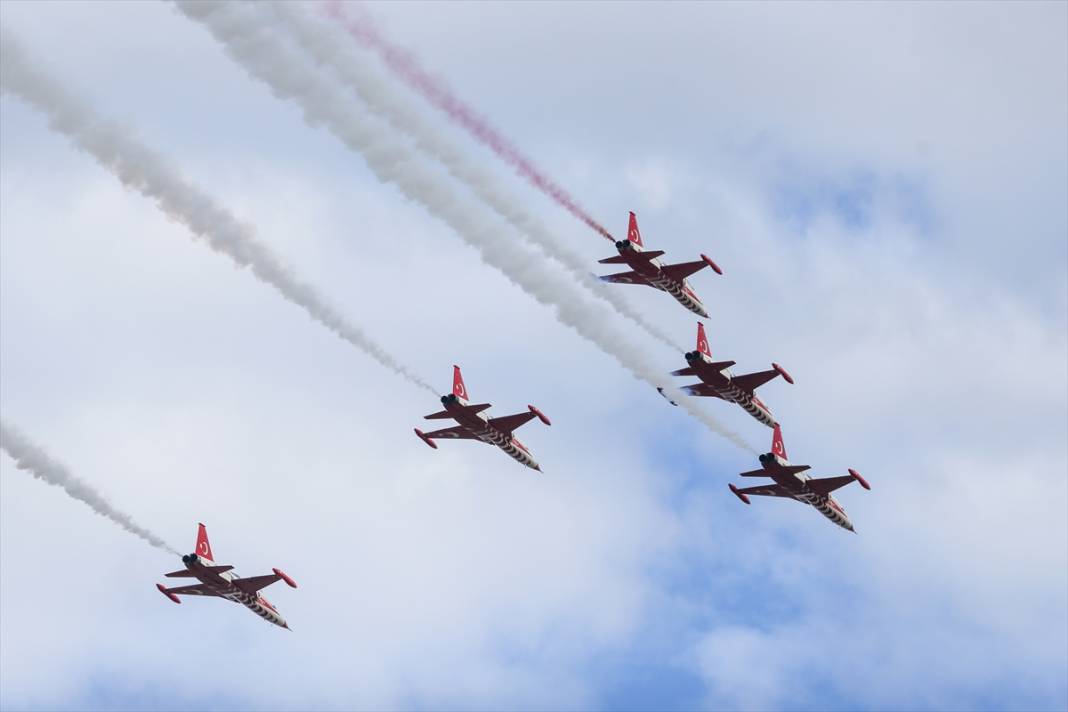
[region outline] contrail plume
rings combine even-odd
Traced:
[[[438,130],[427,123],[419,112],[387,82],[382,80],[379,69],[353,55],[352,43],[337,23],[311,15],[298,3],[262,3],[256,5],[262,18],[299,45],[318,64],[331,69],[366,106],[397,128],[413,137],[417,147],[439,160],[453,176],[462,182],[529,241],[569,270],[577,282],[611,304],[615,310],[645,330],[649,335],[675,350],[683,350],[656,325],[648,321],[622,298],[618,290],[592,277],[587,259],[564,244],[536,217],[502,187],[498,178],[470,159]]]
[[[69,472],[66,467],[54,460],[38,446],[31,442],[17,429],[0,419],[0,446],[15,462],[18,469],[27,471],[36,478],[63,489],[69,496],[86,504],[98,514],[107,518],[155,547],[178,556],[179,552],[153,533],[135,523],[130,516],[117,510],[95,488]]]
[[[326,5],[328,11],[345,29],[350,35],[364,46],[377,52],[386,64],[408,85],[499,156],[540,191],[548,196],[604,238],[614,241],[610,233],[584,210],[568,193],[534,165],[517,147],[479,116],[475,110],[463,102],[442,82],[435,79],[421,67],[412,55],[384,38],[366,16],[354,19],[346,13],[342,3],[333,0]]]
[[[311,286],[299,280],[273,252],[257,241],[252,227],[240,221],[203,190],[187,181],[165,158],[137,140],[130,129],[99,117],[83,102],[47,73],[31,63],[16,38],[0,27],[0,89],[22,99],[47,115],[52,129],[66,136],[78,147],[115,175],[126,187],[136,190],[152,200],[170,218],[186,226],[195,236],[204,240],[211,249],[227,256],[240,267],[247,267],[261,281],[271,286],[290,302],[300,307],[313,319],[384,366],[432,393],[435,389],[400,363],[359,328],[347,320]]]
[[[563,279],[542,260],[534,258],[522,244],[499,237],[504,227],[496,217],[455,189],[412,150],[394,138],[394,132],[366,113],[354,100],[338,93],[334,83],[314,70],[300,53],[278,40],[277,34],[254,19],[258,12],[253,6],[225,3],[183,1],[175,3],[184,14],[206,26],[234,60],[252,76],[267,84],[278,98],[295,101],[303,111],[305,121],[312,126],[325,126],[349,149],[361,155],[380,180],[395,184],[405,195],[450,226],[466,242],[477,249],[480,258],[541,303],[551,307],[557,320],[575,330],[639,379],[675,392],[660,373],[646,362],[640,351],[611,326],[612,312],[598,303],[591,303],[570,279]],[[680,394],[679,404],[714,431],[749,452],[755,452],[748,444]]]

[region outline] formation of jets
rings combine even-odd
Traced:
[[[870,491],[869,483],[851,468],[848,475],[815,479],[803,474],[810,466],[788,463],[780,426],[767,406],[755,393],[756,389],[779,376],[792,385],[795,381],[777,362],[768,370],[734,376],[730,370],[735,360],[714,361],[703,323],[698,322],[696,350],[684,354],[687,366],[672,372],[672,376],[695,377],[700,381],[680,388],[686,395],[717,398],[738,405],[758,421],[773,429],[772,451],[759,456],[761,469],[740,473],[741,477],[768,477],[773,483],[741,488],[729,483],[729,489],[747,505],[751,496],[786,497],[812,506],[836,525],[855,533],[851,519],[830,493],[854,481]],[[438,449],[437,439],[473,440],[498,447],[521,464],[540,472],[541,468],[528,447],[516,438],[513,431],[535,418],[550,426],[550,420],[533,404],[521,413],[491,418],[484,413],[492,406],[488,403],[471,404],[459,365],[453,367],[453,390],[440,398],[444,409],[423,417],[429,420],[453,420],[456,425],[428,432],[415,428],[414,433],[431,448]],[[198,584],[168,588],[158,583],[156,588],[177,604],[181,595],[215,596],[239,603],[274,625],[290,628],[277,610],[259,591],[280,580],[295,588],[297,583],[276,567],[270,575],[241,578],[232,572],[233,566],[215,564],[204,524],[200,523],[195,552],[181,557],[185,568],[164,575],[173,578],[195,578]],[[599,278],[607,282],[622,284],[643,284],[668,293],[687,309],[707,319],[707,310],[686,279],[706,266],[722,276],[722,270],[705,254],[697,261],[667,265],[660,264],[661,250],[645,251],[634,212],[630,213],[627,239],[615,243],[619,255],[598,261],[603,264],[626,264],[631,270]]]

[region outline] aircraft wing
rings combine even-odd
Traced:
[[[856,480],[850,475],[843,476],[808,480],[806,484],[813,490],[822,495],[826,495],[833,491],[851,483]]]
[[[456,426],[437,430],[425,434],[425,438],[465,439],[478,439],[476,435],[462,426]]]
[[[682,387],[681,390],[690,395],[696,396],[713,397],[722,398],[722,395],[714,388],[711,385],[703,383],[700,383]]]
[[[738,489],[737,494],[769,496],[789,498],[793,498],[791,494],[785,488],[778,484],[771,484]]]
[[[235,586],[244,592],[251,595],[268,586],[276,582],[283,580],[282,577],[276,574],[264,575],[237,579],[232,582]]]
[[[699,260],[693,262],[681,263],[670,265],[666,265],[661,268],[662,272],[671,278],[679,282],[683,281],[687,277],[703,268],[708,267],[708,263],[703,260]]]
[[[613,283],[632,284],[643,284],[651,286],[640,274],[634,271],[628,271],[599,277],[600,280]]]
[[[531,411],[489,419],[489,424],[499,430],[511,436],[513,431],[536,417],[535,413]]]
[[[195,585],[175,587],[166,589],[166,592],[173,594],[180,595],[217,596],[221,595],[216,593],[203,584],[197,584]]]
[[[772,369],[770,370],[736,376],[732,377],[732,382],[741,389],[751,394],[758,387],[780,375],[777,370]]]

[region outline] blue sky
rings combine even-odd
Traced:
[[[746,372],[782,362],[798,383],[771,382],[760,391],[783,425],[790,459],[827,476],[858,468],[874,488],[841,490],[856,537],[791,501],[737,502],[726,486],[756,458],[687,417],[481,259],[447,225],[373,172],[362,156],[248,76],[203,27],[164,3],[2,3],[0,20],[44,69],[130,131],[257,232],[255,236],[405,364],[444,392],[453,362],[462,364],[471,395],[503,415],[535,402],[554,422],[518,433],[546,470],[538,477],[491,449],[451,442],[432,452],[410,434],[438,402],[350,347],[161,213],[49,128],[41,114],[7,92],[0,99],[0,391],[1,414],[139,521],[183,551],[206,521],[217,558],[249,576],[280,566],[302,586],[266,592],[295,629],[288,635],[221,601],[166,602],[152,585],[178,564],[0,457],[0,709],[1062,709],[1068,706],[1068,444],[1068,213],[1068,44],[1064,4],[368,4],[369,13],[618,234],[636,210],[647,246],[681,262],[707,252],[725,271],[692,279],[708,308],[711,351]],[[386,91],[596,270],[613,248],[533,189],[354,48],[351,60],[380,78]],[[356,119],[369,121],[476,218],[490,211],[408,135],[368,113],[332,72],[294,67],[326,78]],[[697,321],[665,295],[619,286],[625,300],[689,350]],[[605,328],[623,336],[661,373],[683,366],[682,356],[606,309]],[[768,449],[771,431],[721,402],[701,406],[757,451]],[[543,255],[536,269],[566,283],[566,272]],[[500,222],[501,243],[518,250],[521,236]]]

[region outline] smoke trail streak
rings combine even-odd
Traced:
[[[614,241],[610,233],[587,213],[568,193],[537,168],[520,150],[450,91],[444,83],[436,80],[425,71],[411,54],[390,43],[376,30],[367,17],[356,20],[347,15],[341,3],[334,0],[326,4],[328,13],[336,19],[355,40],[378,53],[386,64],[410,86],[494,152],[537,188],[606,239]]]
[[[497,178],[467,158],[437,130],[430,126],[386,83],[380,80],[376,70],[352,55],[351,43],[336,23],[323,21],[306,13],[300,5],[288,3],[261,3],[256,6],[266,21],[269,17],[274,27],[296,42],[319,64],[333,69],[349,88],[374,112],[416,139],[416,145],[438,159],[452,175],[472,189],[475,194],[548,256],[558,261],[570,271],[578,282],[612,305],[617,312],[633,321],[650,335],[676,351],[684,350],[655,325],[649,322],[621,297],[618,290],[591,276],[587,260],[560,242],[550,230],[501,187]]]
[[[302,56],[287,45],[278,42],[274,32],[256,22],[257,9],[246,4],[176,0],[177,7],[190,18],[204,24],[224,48],[228,55],[252,76],[265,83],[277,97],[298,103],[309,126],[325,126],[347,147],[360,155],[381,181],[395,184],[406,196],[449,225],[466,242],[478,250],[480,258],[541,303],[551,307],[557,320],[573,329],[641,380],[668,390],[683,408],[713,431],[749,452],[756,452],[751,446],[708,414],[699,409],[693,401],[664,380],[659,371],[649,365],[639,351],[610,325],[611,312],[598,303],[590,303],[569,279],[563,279],[518,244],[498,237],[503,227],[494,216],[453,189],[452,184],[427,167],[418,154],[393,138],[393,131],[379,123],[352,100],[335,91],[335,85],[315,71]]]
[[[107,518],[155,547],[175,555],[180,553],[157,536],[133,522],[130,516],[118,511],[99,493],[90,485],[69,472],[64,466],[54,460],[38,446],[29,441],[18,429],[0,420],[0,446],[14,461],[18,469],[27,471],[36,478],[63,489],[69,496],[84,503],[98,514]]]
[[[240,221],[200,188],[188,182],[163,157],[135,139],[128,128],[100,118],[84,103],[70,93],[55,79],[31,64],[17,40],[6,30],[0,28],[0,89],[19,97],[47,115],[52,129],[67,136],[76,146],[90,155],[128,187],[152,199],[167,216],[186,226],[195,236],[203,239],[213,250],[229,257],[240,267],[247,267],[261,281],[275,288],[284,298],[303,309],[312,318],[389,369],[430,392],[436,392],[426,381],[418,377],[326,302],[313,287],[300,281],[276,255],[255,239],[254,229]]]

